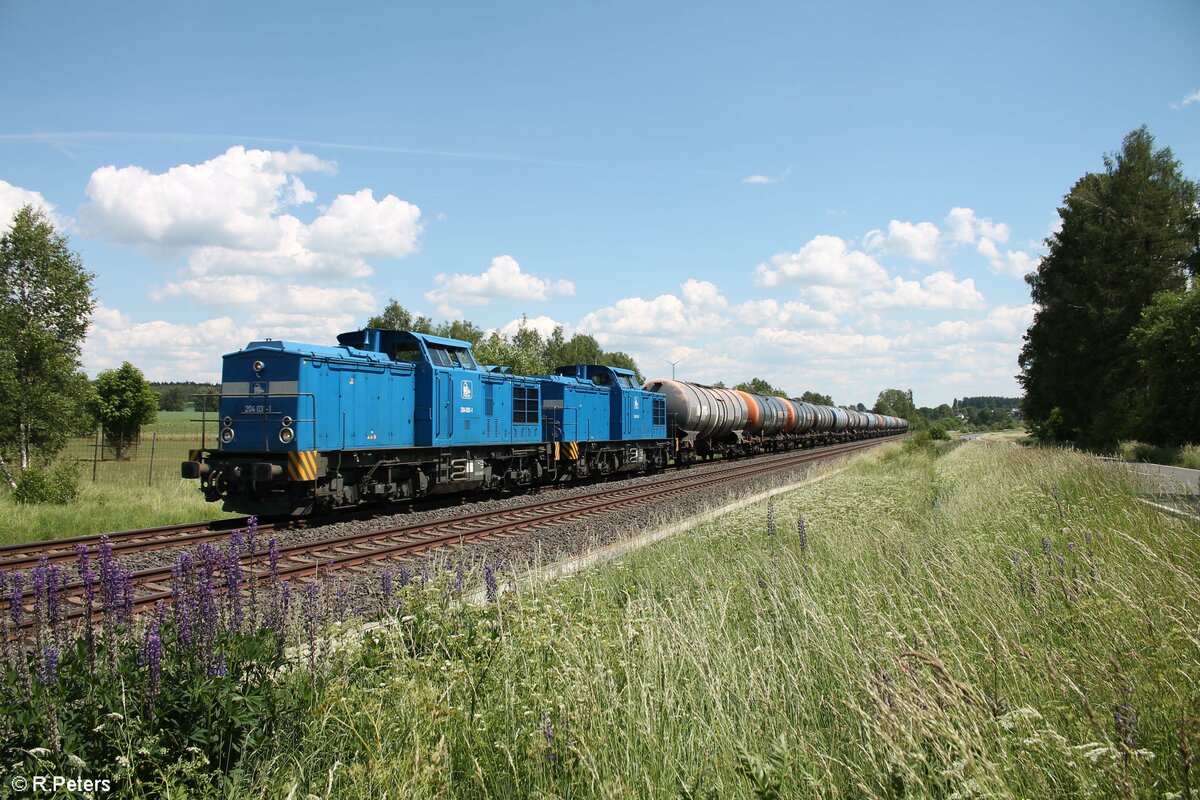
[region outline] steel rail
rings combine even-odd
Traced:
[[[792,469],[805,464],[863,450],[889,441],[886,437],[805,450],[766,462],[735,462],[732,466],[698,475],[681,475],[645,484],[608,489],[442,519],[344,535],[278,548],[279,577],[300,578],[313,575],[323,569],[336,569],[415,554],[429,550],[608,511],[732,481]],[[136,586],[151,590],[134,600],[135,611],[144,611],[171,597],[169,586],[173,567],[141,569],[130,576]],[[246,583],[265,584],[271,574],[256,570],[270,556],[267,550],[241,554],[240,564],[251,571]],[[83,616],[82,582],[77,580],[61,586],[65,597],[76,608],[66,615],[67,621]],[[33,598],[32,589],[22,593],[22,606],[29,606]],[[337,549],[370,546],[367,551],[346,553]],[[11,603],[3,597],[0,607],[6,610]],[[32,627],[32,620],[24,620],[22,628]]]

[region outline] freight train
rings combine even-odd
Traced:
[[[339,335],[337,347],[264,340],[224,357],[216,449],[193,450],[182,466],[183,478],[198,479],[205,497],[234,512],[267,516],[304,515],[319,511],[408,500],[442,494],[512,490],[597,476],[656,471],[718,456],[729,458],[905,432],[908,424],[903,419],[667,379],[654,379],[639,386],[632,371],[593,363],[559,367],[554,375],[529,376],[476,363],[469,342],[414,332],[368,328]]]

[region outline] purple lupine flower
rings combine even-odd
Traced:
[[[59,661],[59,650],[53,642],[46,644],[42,649],[39,663],[38,676],[39,682],[46,687],[53,686],[57,680]]]
[[[1043,554],[1048,558],[1051,554],[1052,550],[1050,541],[1048,537],[1043,537],[1041,541],[1041,545]]]
[[[773,495],[769,499],[767,513],[767,532],[769,537],[774,537],[776,533],[775,516],[775,499]]]
[[[200,561],[196,583],[195,618],[195,635],[201,663],[213,664],[212,655],[221,621],[215,590],[215,573],[220,555],[219,549],[203,542],[198,549]]]
[[[386,608],[390,603],[394,590],[392,570],[386,569],[381,574],[381,604]]]
[[[545,758],[552,761],[557,757],[554,751],[555,739],[555,727],[552,722],[548,713],[544,713],[542,719],[540,727],[540,731],[543,737],[545,745]]]
[[[227,587],[227,601],[229,608],[229,616],[231,631],[240,632],[243,624],[243,611],[241,593],[242,578],[241,559],[241,552],[242,542],[239,531],[235,530],[232,535],[229,549],[226,553],[225,568]]]
[[[210,677],[223,677],[227,675],[227,665],[223,654],[217,654],[208,664],[207,672]]]
[[[117,566],[112,554],[112,547],[106,535],[102,535],[98,547],[100,570],[101,596],[102,609],[106,618],[115,616],[119,614],[119,590],[117,570]]]
[[[34,599],[34,614],[37,625],[37,631],[39,635],[44,632],[43,627],[47,621],[47,587],[49,576],[49,563],[47,557],[43,556],[39,559],[37,566],[31,572],[31,587]]]
[[[146,668],[148,681],[146,694],[149,707],[153,709],[155,698],[159,692],[161,676],[162,656],[162,644],[160,630],[165,610],[161,600],[156,606],[155,612],[151,617],[146,629],[142,646],[138,654],[138,664]]]
[[[310,668],[315,670],[316,654],[316,636],[319,612],[319,587],[315,582],[305,586],[303,602],[304,626],[309,649]]]
[[[410,571],[405,566],[401,566],[399,570],[399,586],[402,588],[410,585],[412,578]]]
[[[455,596],[461,596],[463,590],[464,576],[464,569],[459,565],[455,570],[455,577],[452,586],[452,591]]]
[[[807,529],[806,522],[802,514],[797,521],[797,528],[799,539],[800,549],[802,554],[807,552],[808,546]]]
[[[61,592],[62,588],[65,583],[65,576],[58,565],[51,565],[47,583],[47,612],[48,620],[52,630],[57,630],[62,623]]]
[[[4,664],[8,664],[12,662],[12,651],[11,638],[8,631],[8,618],[0,615],[0,640],[3,644],[5,660]],[[8,585],[10,574],[7,570],[0,570],[0,597],[8,597]]]
[[[176,563],[172,568],[171,591],[173,618],[175,623],[177,639],[181,648],[187,649],[193,641],[192,635],[194,623],[194,615],[192,577],[192,555],[186,551],[176,558]]]
[[[248,552],[252,554],[256,552],[256,542],[258,530],[258,520],[256,516],[252,516],[247,519],[247,529],[246,527]]]
[[[491,602],[496,600],[498,592],[498,583],[494,569],[489,563],[485,568],[486,599]]]
[[[13,629],[19,629],[21,622],[23,607],[23,592],[24,576],[20,573],[14,573],[11,577],[11,582],[9,592],[9,598],[10,606],[9,611]]]

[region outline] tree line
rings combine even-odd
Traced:
[[[1072,186],[1058,211],[1062,227],[1047,239],[1048,254],[1027,280],[1037,310],[1019,358],[1025,395],[1021,407],[1034,435],[1046,442],[1068,442],[1106,451],[1122,440],[1137,439],[1161,446],[1200,441],[1200,298],[1194,282],[1200,263],[1200,217],[1198,183],[1185,177],[1170,148],[1156,149],[1153,136],[1143,127],[1125,136],[1120,152],[1104,156],[1104,171],[1087,173]]]

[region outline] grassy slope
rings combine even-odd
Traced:
[[[1136,502],[1114,476],[1076,455],[977,442],[935,460],[918,454],[891,455],[784,497],[776,505],[777,537],[765,536],[765,506],[752,508],[586,575],[532,590],[489,609],[454,609],[429,593],[411,598],[406,616],[329,659],[337,679],[312,714],[280,729],[275,744],[241,780],[247,793],[281,796],[292,790],[335,796],[771,797],[1089,797],[1161,796],[1184,787],[1186,752],[1198,752],[1200,557],[1194,525],[1164,518]],[[807,521],[809,552],[801,553],[795,526],[800,513]]]

